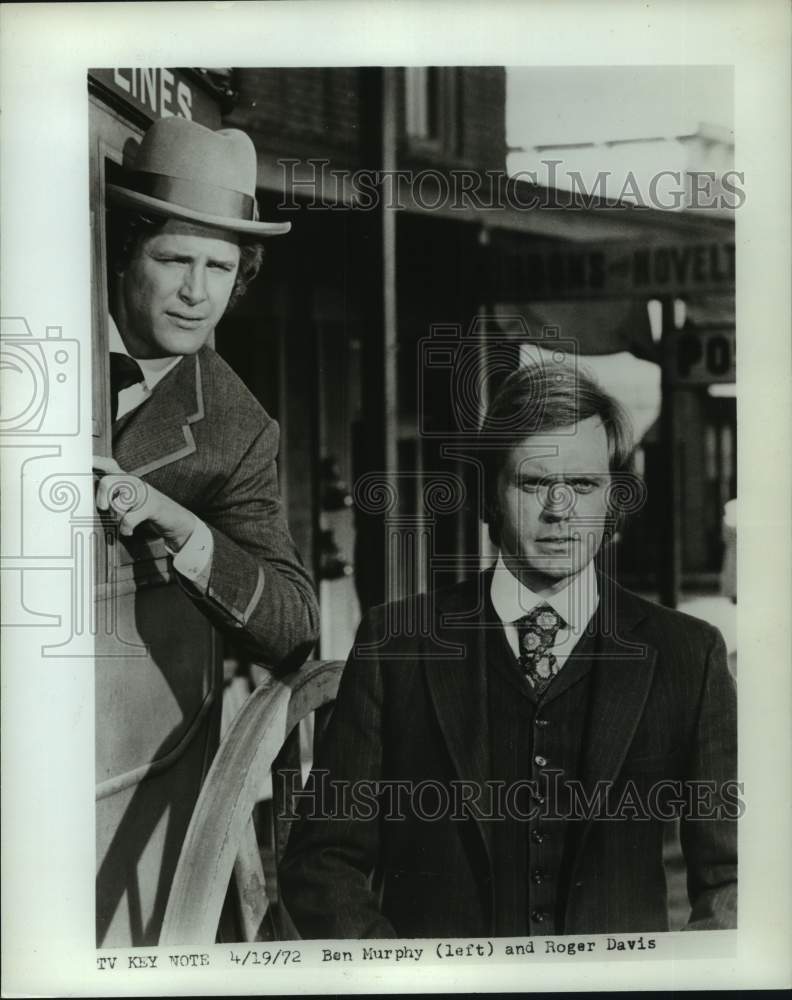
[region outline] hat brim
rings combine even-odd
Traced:
[[[248,235],[265,237],[287,234],[291,228],[291,222],[282,222],[278,223],[227,218],[203,213],[113,184],[107,186],[107,190],[113,201],[146,209],[156,214],[187,221],[196,222],[206,226]]]

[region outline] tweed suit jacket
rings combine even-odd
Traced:
[[[228,365],[208,346],[195,355],[185,357],[159,382],[148,401],[113,425],[113,455],[123,470],[141,478],[206,521],[213,536],[213,559],[206,594],[179,576],[187,593],[218,627],[231,632],[255,658],[275,669],[292,669],[306,658],[318,634],[318,611],[312,583],[299,557],[288,528],[279,493],[276,464],[280,430]]]
[[[343,675],[334,714],[316,755],[313,789],[324,771],[332,782],[486,782],[490,774],[490,741],[483,622],[489,573],[427,596],[374,609],[364,620]],[[474,815],[431,820],[402,808],[399,819],[388,819],[388,807],[332,819],[322,818],[316,795],[303,797],[278,877],[282,898],[299,933],[307,938],[492,936],[499,901],[494,894],[491,822]],[[600,606],[594,619],[601,655],[593,662],[581,779],[588,795],[604,781],[617,795],[629,780],[642,793],[658,781],[715,781],[717,805],[722,784],[734,778],[736,749],[735,691],[719,632],[706,623],[647,602],[601,577]],[[662,857],[664,823],[659,818],[606,820],[595,817],[580,823],[560,934],[657,931],[667,930],[666,888]],[[681,827],[691,907],[689,929],[723,928],[736,925],[736,809],[726,809],[718,819],[684,818]],[[431,631],[414,626],[431,621]]]

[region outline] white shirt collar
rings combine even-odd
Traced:
[[[135,358],[141,369],[145,385],[150,393],[155,386],[178,362],[182,360],[182,356],[169,356],[164,358],[148,359]],[[108,330],[109,352],[118,353],[132,357],[125,345],[117,326],[112,316],[108,316]]]
[[[576,575],[572,577],[566,587],[549,596],[538,595],[516,578],[507,567],[500,552],[494,568],[491,585],[491,599],[498,617],[506,624],[513,623],[525,615],[538,604],[545,602],[555,609],[562,617],[573,634],[583,633],[598,606],[598,586],[593,560]]]

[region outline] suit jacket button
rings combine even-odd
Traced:
[[[549,720],[544,718],[536,717],[534,721],[535,726],[538,727],[543,728],[549,725]]]
[[[541,755],[536,755],[534,759],[535,763],[541,767],[545,767],[548,763],[548,759]]]

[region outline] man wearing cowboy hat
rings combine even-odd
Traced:
[[[317,636],[318,614],[312,584],[292,541],[281,504],[277,480],[278,427],[225,362],[207,344],[216,325],[259,268],[261,238],[287,233],[291,223],[259,221],[255,198],[256,154],[250,138],[239,130],[213,131],[191,121],[175,117],[155,121],[141,141],[133,167],[121,184],[107,185],[114,207],[110,222],[110,332],[113,459],[95,456],[94,465],[100,474],[96,501],[99,509],[116,511],[122,537],[141,527],[164,540],[179,579],[191,597],[217,626],[232,633],[254,657],[273,667],[295,666],[306,657]]]

